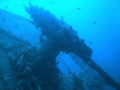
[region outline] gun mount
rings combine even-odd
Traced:
[[[81,58],[90,66],[96,71],[105,79],[108,84],[112,86],[118,90],[120,89],[120,84],[117,82],[106,72],[96,63],[91,58],[92,53],[92,49],[84,43],[84,40],[79,38],[76,31],[73,30],[71,26],[66,26],[64,22],[60,22],[57,18],[48,11],[43,9],[36,6],[31,5],[31,3],[29,3],[30,7],[25,7],[26,11],[30,14],[31,19],[32,19],[36,26],[36,28],[42,28],[41,30],[42,34],[40,38],[40,40],[45,41],[42,43],[49,45],[49,49],[45,51],[48,52],[49,50],[51,54],[56,52],[56,56],[55,54],[54,58],[57,57],[58,53],[61,51],[66,53],[70,53],[70,52],[74,53]],[[47,38],[47,40],[46,41],[42,40],[42,37],[44,34]],[[51,43],[46,43],[48,42],[53,42]]]
[[[2,90],[42,90],[93,90],[97,89],[102,90],[104,89],[104,85],[109,85],[119,90],[120,86],[117,82],[113,79],[98,65],[91,59],[92,53],[92,52],[91,48],[84,43],[84,40],[79,38],[76,31],[73,30],[71,26],[65,24],[67,23],[64,22],[59,20],[53,15],[48,11],[44,10],[43,8],[39,8],[30,4],[30,7],[25,7],[27,12],[28,12],[33,20],[32,24],[31,21],[27,19],[0,9],[1,14],[0,15],[0,39],[1,37],[0,44],[0,80],[1,78],[0,85],[0,89]],[[56,62],[56,57],[60,59],[62,59],[60,53],[61,51],[69,55],[74,53],[75,57],[73,55],[73,61],[77,60],[76,62],[81,70],[77,73],[78,72],[71,72],[69,66],[63,61],[65,60],[61,60],[61,62]],[[62,74],[60,70],[57,67],[58,63],[63,63],[67,68],[69,72],[68,74]],[[41,28],[42,35],[38,34],[38,30],[34,28],[36,24],[36,28]],[[39,49],[34,45],[37,40],[42,42],[42,44],[38,43]],[[3,87],[1,87],[1,83],[3,83]],[[77,58],[81,57],[80,58],[82,59],[75,59]],[[105,79],[106,81],[108,84],[105,83]],[[26,37],[26,35],[31,37]],[[29,40],[29,38],[31,39],[33,40]],[[80,68],[82,67],[83,69]]]

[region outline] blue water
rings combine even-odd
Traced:
[[[40,7],[42,7],[48,10],[52,13],[59,19],[61,18],[61,15],[64,19],[64,21],[73,27],[73,29],[77,31],[79,36],[80,37],[84,39],[85,39],[86,44],[90,46],[93,50],[93,54],[92,57],[95,62],[99,65],[107,72],[116,80],[119,82],[120,82],[120,37],[120,1],[118,0],[31,0],[31,3]],[[7,10],[18,15],[20,15],[29,19],[30,19],[29,15],[26,13],[24,7],[21,5],[28,5],[29,0],[1,0],[0,3],[0,8]],[[66,62],[73,72],[79,71],[79,70],[75,63],[74,65],[70,57],[64,55],[63,60],[70,59],[70,62]],[[68,71],[63,67],[60,69],[64,72],[62,73],[67,73]],[[60,62],[59,66],[62,66]],[[5,6],[8,6],[6,9]],[[92,44],[89,43],[92,42]]]

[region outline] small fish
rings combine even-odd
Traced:
[[[53,4],[54,4],[54,2],[50,2]]]
[[[98,23],[94,21],[93,23],[95,24]]]
[[[59,61],[57,62],[55,63],[58,64],[61,62]]]
[[[92,44],[92,42],[88,42],[91,44]]]
[[[5,6],[5,8],[8,8],[8,6]]]
[[[3,19],[3,22],[5,22],[5,19]]]
[[[80,10],[82,8],[78,7],[77,10]]]

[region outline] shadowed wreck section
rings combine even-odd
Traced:
[[[48,55],[47,59],[46,58],[43,60],[47,60],[48,58],[53,64],[54,66],[57,66],[55,65],[54,65],[55,61],[55,59],[60,51],[65,52],[67,54],[71,52],[75,54],[81,58],[83,60],[90,66],[99,74],[103,77],[110,86],[112,86],[118,90],[120,89],[120,84],[117,82],[106,72],[98,65],[91,59],[92,52],[91,48],[87,46],[84,42],[84,40],[79,38],[76,32],[76,31],[73,30],[72,27],[67,25],[63,22],[61,22],[53,15],[48,11],[43,9],[36,6],[34,6],[29,3],[30,7],[25,7],[26,11],[30,14],[30,16],[33,20],[36,26],[36,28],[41,28],[42,35],[40,36],[40,40],[43,41],[43,46],[46,46],[43,50],[41,54],[48,53],[47,55]],[[43,36],[45,36],[48,38],[45,40],[43,40]],[[54,69],[57,68],[55,67],[54,67]],[[39,59],[38,62],[40,61]],[[52,55],[52,59],[51,57]],[[38,64],[39,66],[39,63]]]

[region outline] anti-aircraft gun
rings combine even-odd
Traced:
[[[73,30],[71,26],[68,26],[65,22],[61,21],[60,21],[53,15],[50,12],[36,6],[34,6],[29,3],[31,7],[25,7],[26,10],[30,15],[33,20],[32,24],[31,21],[27,19],[14,14],[7,11],[3,10],[0,9],[1,14],[0,15],[0,39],[1,37],[0,44],[0,80],[0,89],[2,90],[1,87],[1,83],[2,83],[4,90],[38,90],[82,90],[90,90],[97,89],[102,90],[104,89],[104,85],[107,86],[107,84],[103,81],[105,80],[111,86],[117,89],[118,90],[120,90],[120,85],[113,79],[91,59],[92,51],[84,42],[84,40],[79,38],[76,31]],[[75,58],[73,55],[73,60],[78,64],[80,69],[82,69],[78,72],[73,72],[66,74],[62,74],[57,66],[58,65],[62,62],[67,68],[70,72],[69,66],[68,68],[67,65],[61,57],[62,57],[60,53],[61,51],[67,54],[72,56],[73,52],[75,56]],[[30,39],[34,39],[34,41],[38,40],[37,46],[38,44],[39,48],[37,48],[36,44],[30,40],[29,39],[26,35],[31,37],[30,38]],[[38,34],[38,30],[34,28],[35,26],[36,24],[36,28],[40,28],[42,33],[42,35]],[[56,61],[58,59],[62,61],[60,62],[60,63]],[[15,34],[14,30],[16,31],[18,30],[17,34]],[[42,43],[41,45],[39,42],[39,38]],[[20,32],[24,32],[24,34],[22,33]],[[83,67],[83,69],[80,68]],[[13,18],[10,17],[15,17]],[[31,34],[32,31],[32,36]]]
[[[53,66],[57,63],[55,63],[55,58],[56,58],[60,51],[67,53],[69,53],[71,52],[77,55],[78,56],[91,67],[100,75],[104,78],[109,85],[112,86],[118,90],[120,90],[120,84],[117,82],[106,72],[98,65],[94,61],[91,57],[92,53],[93,52],[91,48],[85,44],[84,40],[79,38],[76,31],[73,30],[71,26],[66,25],[64,22],[60,21],[53,15],[48,11],[43,9],[36,6],[34,6],[30,3],[29,2],[30,7],[27,7],[25,6],[26,11],[30,14],[30,16],[33,21],[33,22],[36,26],[36,28],[41,28],[42,35],[40,36],[40,40],[43,42],[39,54],[43,55],[34,63],[38,64],[33,68],[40,66],[40,63],[46,61],[46,62],[49,61],[53,64]],[[42,38],[45,36],[47,39]],[[50,67],[53,68],[55,68],[54,67]],[[49,66],[48,68],[50,68]],[[54,72],[53,70],[52,72]]]

